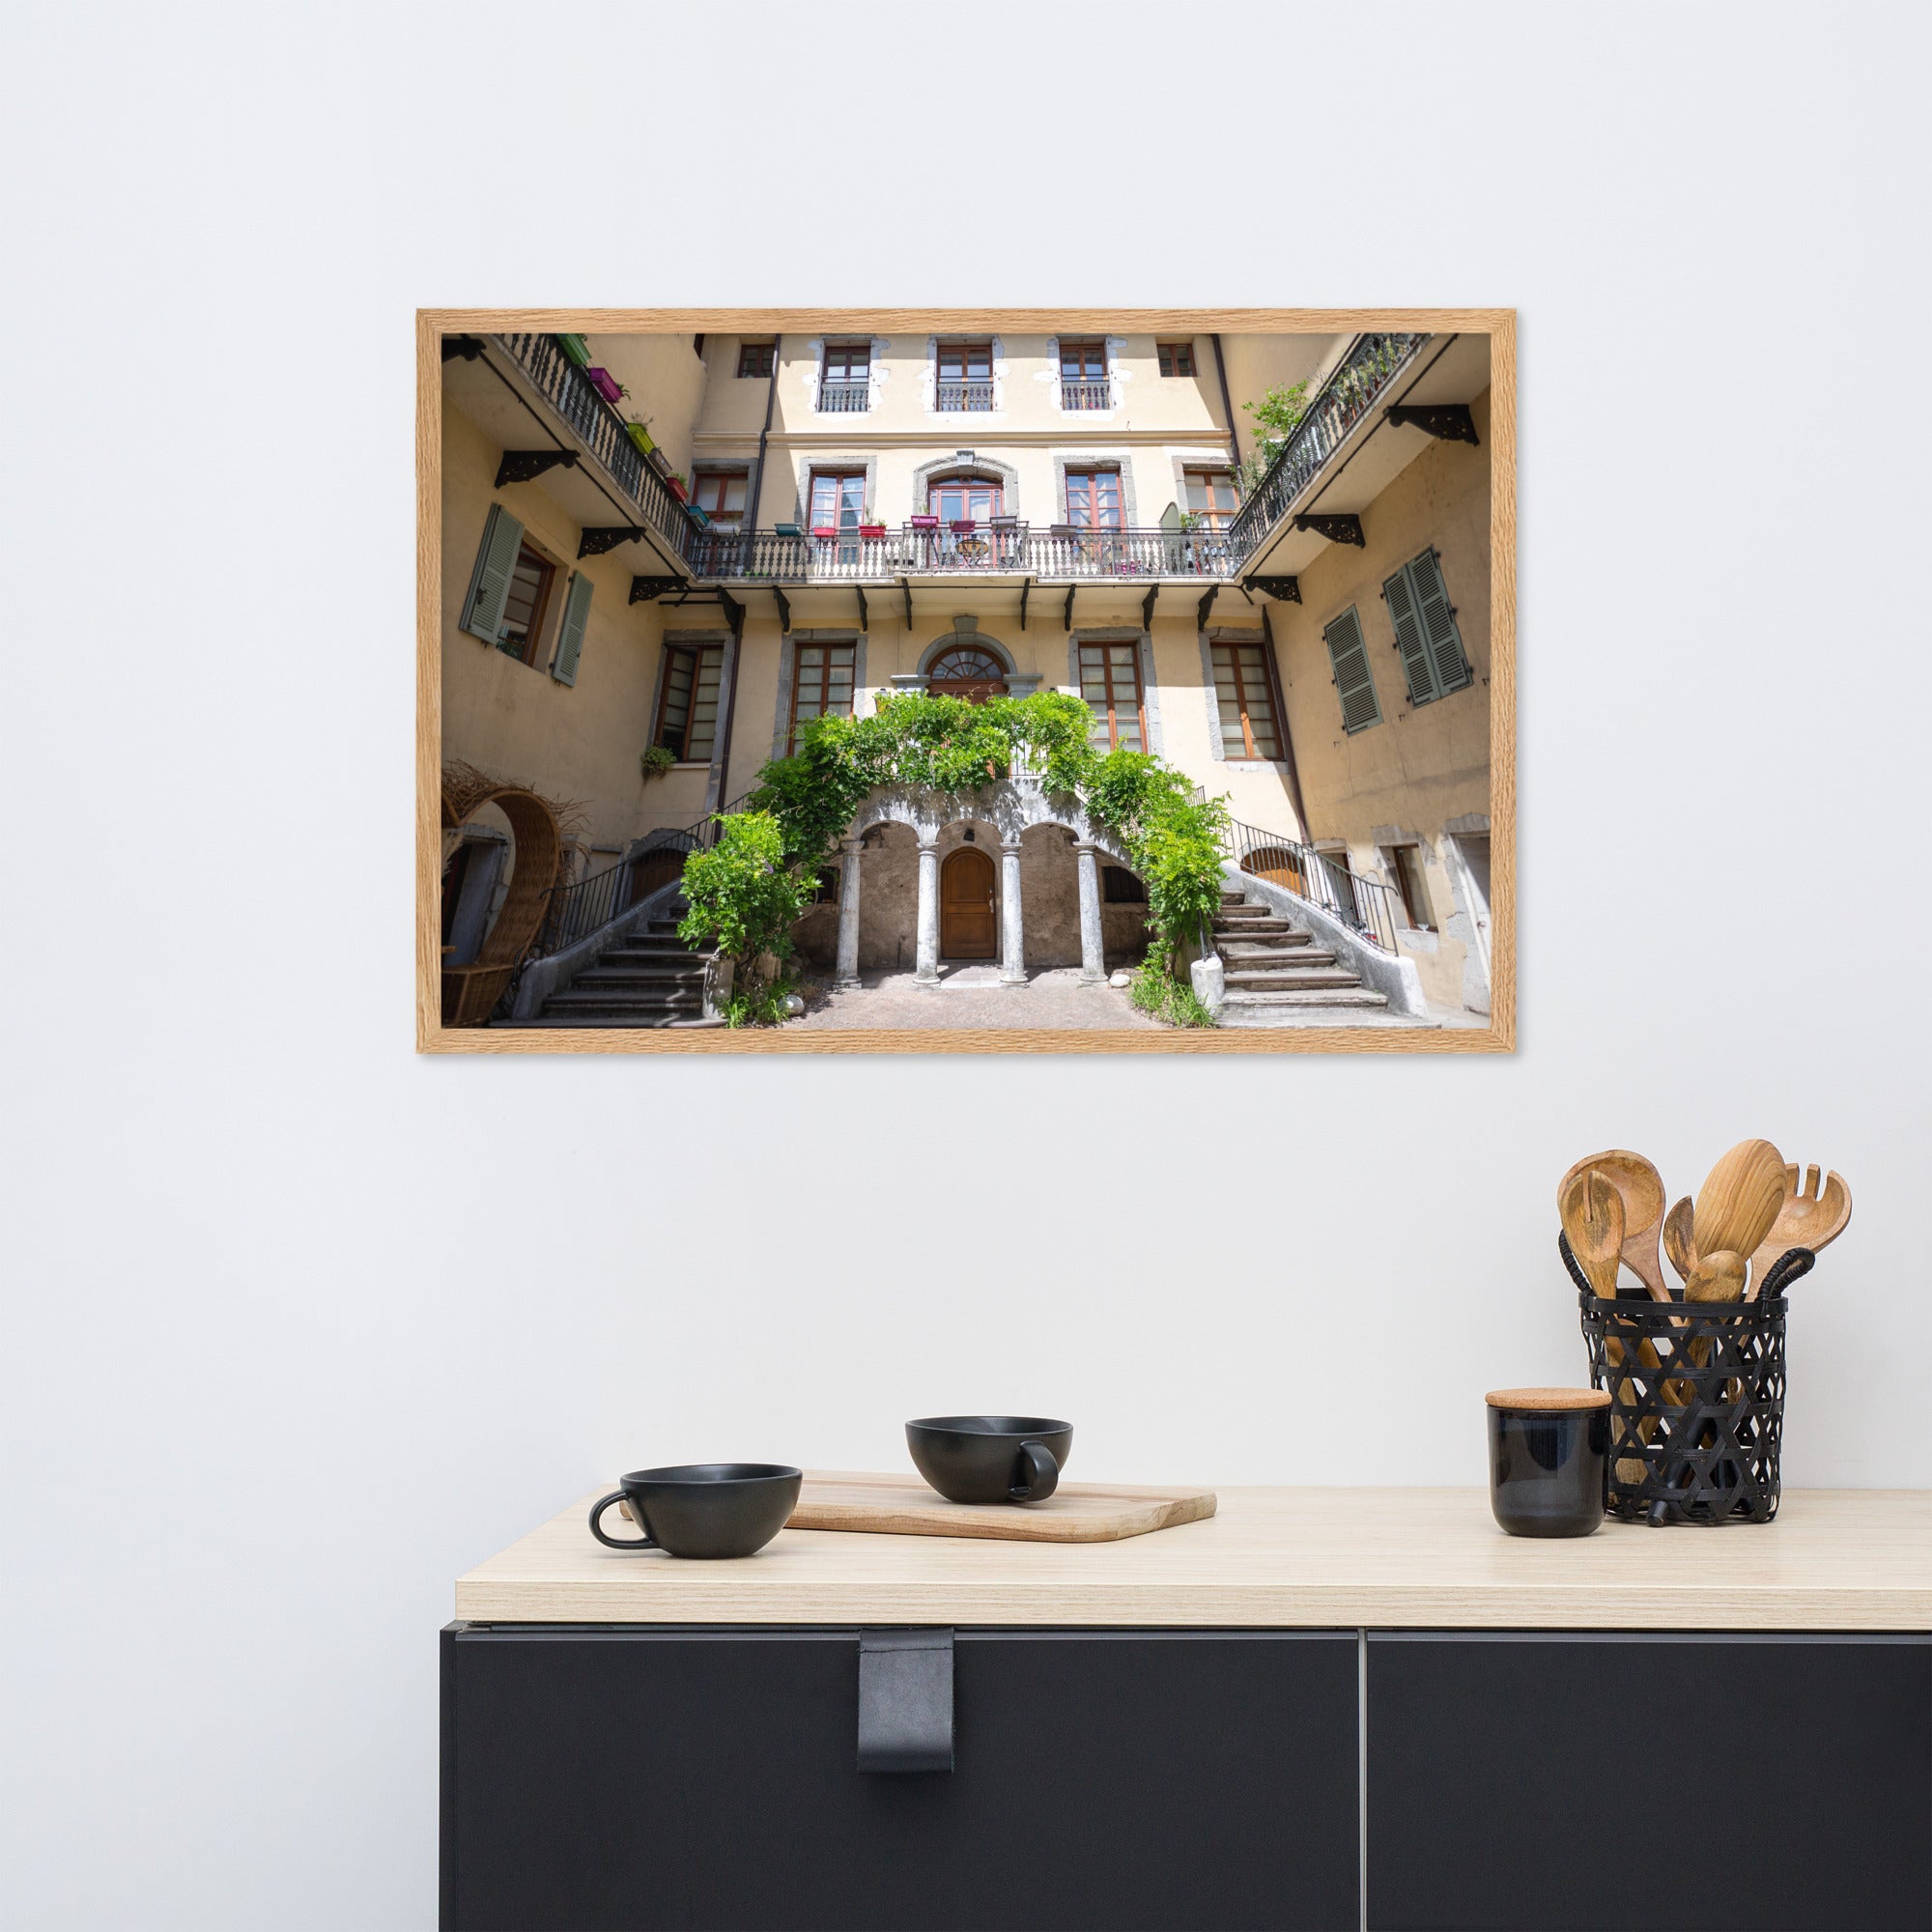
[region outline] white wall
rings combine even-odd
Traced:
[[[1010,22],[1009,63],[943,112],[894,75],[939,71],[938,16],[887,7],[827,60],[814,14],[773,7],[726,36],[704,10],[576,10],[570,44],[610,50],[530,93],[529,9],[148,9],[14,15],[5,379],[7,889],[6,1151],[4,1917],[34,1928],[423,1928],[435,1918],[436,1638],[455,1574],[621,1468],[709,1454],[894,1466],[901,1417],[957,1406],[1040,1406],[1077,1419],[1082,1475],[1269,1482],[1477,1483],[1483,1389],[1583,1374],[1550,1199],[1568,1160],[1602,1144],[1651,1151],[1676,1194],[1747,1133],[1848,1174],[1860,1217],[1794,1301],[1788,1471],[1795,1484],[1932,1484],[1923,1411],[1924,754],[1928,711],[1922,250],[1914,249],[1927,14],[1912,8],[1380,6],[1362,60],[1333,7],[1226,6],[1177,41],[1170,7],[1116,8],[1072,94],[1050,41]],[[1515,302],[1521,308],[1521,1050],[1510,1060],[429,1061],[411,1053],[412,307],[418,302]],[[1110,220],[894,228],[894,247],[831,248],[803,175],[780,181],[753,129],[849,115],[877,140],[864,176],[882,192],[960,106],[1012,185],[1047,209],[1063,113],[1158,85],[1235,154],[1204,201],[1178,138],[1124,160],[1138,246]],[[704,191],[756,223],[708,221],[663,163],[705,133]]]

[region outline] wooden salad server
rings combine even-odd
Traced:
[[[1639,1277],[1652,1298],[1661,1301],[1672,1298],[1663,1282],[1659,1255],[1659,1238],[1664,1210],[1665,1191],[1656,1166],[1642,1155],[1623,1150],[1611,1150],[1587,1157],[1572,1166],[1559,1184],[1559,1207],[1577,1176],[1593,1169],[1606,1178],[1621,1196],[1624,1225],[1620,1258]]]
[[[1819,1166],[1806,1168],[1802,1184],[1799,1166],[1790,1163],[1784,1168],[1785,1189],[1778,1212],[1770,1232],[1752,1255],[1747,1298],[1756,1299],[1772,1266],[1794,1246],[1816,1252],[1836,1238],[1851,1218],[1852,1201],[1848,1187],[1839,1175],[1832,1171],[1821,1183]]]
[[[1672,1207],[1663,1223],[1662,1247],[1680,1280],[1688,1281],[1695,1269],[1697,1257],[1694,1236],[1694,1212],[1692,1200],[1688,1196],[1681,1199]]]
[[[1617,1291],[1617,1273],[1625,1235],[1623,1196],[1604,1172],[1586,1166],[1568,1175],[1559,1195],[1559,1215],[1574,1257],[1598,1298],[1613,1298]],[[1624,1457],[1616,1462],[1618,1480],[1634,1484],[1642,1482],[1646,1466],[1639,1461]],[[1615,1338],[1605,1337],[1605,1359],[1612,1369],[1623,1366],[1623,1344]],[[1625,1378],[1618,1392],[1627,1405],[1635,1402],[1631,1383]],[[1655,1357],[1647,1343],[1642,1348]]]
[[[1785,1163],[1776,1148],[1766,1140],[1744,1141],[1724,1154],[1711,1171],[1697,1196],[1694,1209],[1693,1236],[1695,1252],[1702,1257],[1723,1252],[1748,1259],[1767,1239],[1785,1197]]]

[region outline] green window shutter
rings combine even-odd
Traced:
[[[522,544],[524,526],[499,504],[491,505],[459,628],[495,645],[499,638],[505,603]]]
[[[1426,638],[1436,687],[1440,696],[1463,688],[1472,682],[1472,669],[1464,654],[1436,554],[1432,548],[1414,559],[1407,567],[1421,627]]]
[[[1330,654],[1345,731],[1351,733],[1382,722],[1357,612],[1351,607],[1324,628],[1324,638]]]
[[[1426,634],[1409,575],[1410,566],[1406,566],[1382,583],[1383,596],[1387,604],[1407,682],[1408,700],[1413,707],[1425,704],[1442,695],[1436,686],[1431,665]]]
[[[570,581],[551,670],[553,678],[567,685],[574,685],[591,601],[592,584],[582,572],[575,572]]]

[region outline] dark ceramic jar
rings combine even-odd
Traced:
[[[1491,1392],[1487,1397],[1492,1512],[1500,1527],[1514,1535],[1550,1538],[1587,1536],[1603,1522],[1605,1506],[1610,1394],[1603,1389],[1521,1388]]]

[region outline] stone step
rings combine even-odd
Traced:
[[[1216,1017],[1222,1027],[1268,1025],[1275,1017],[1293,1017],[1305,1012],[1325,1009],[1385,1009],[1388,1003],[1385,995],[1358,986],[1350,988],[1310,988],[1292,991],[1230,991]]]
[[[1264,918],[1272,916],[1272,908],[1264,904],[1249,902],[1244,897],[1232,902],[1224,897],[1217,918],[1238,919]]]
[[[662,964],[683,966],[703,964],[707,956],[676,944],[656,945],[634,943],[619,943],[604,950],[598,956],[598,964],[623,964],[638,968],[647,964]]]
[[[1360,978],[1347,969],[1333,965],[1301,967],[1297,966],[1281,968],[1242,967],[1227,969],[1225,979],[1227,986],[1252,990],[1288,990],[1306,988],[1360,986]]]
[[[1309,957],[1315,952],[1310,935],[1305,932],[1292,930],[1284,933],[1249,936],[1225,936],[1216,947],[1225,958],[1280,958],[1291,952],[1299,957]]]
[[[702,961],[687,965],[644,963],[636,964],[608,960],[579,973],[568,990],[601,989],[613,991],[628,988],[647,990],[692,986],[701,990],[706,976]]]
[[[637,1019],[640,1023],[654,1015],[680,1017],[702,1015],[701,988],[673,988],[663,990],[580,990],[574,987],[549,997],[543,1010],[546,1017],[573,1015]]]
[[[1236,938],[1263,934],[1287,933],[1296,930],[1285,916],[1271,915],[1243,920],[1232,920],[1218,915],[1212,923],[1212,929],[1217,937],[1224,935]]]
[[[708,1029],[724,1027],[724,1020],[662,1014],[611,1016],[567,1014],[547,1014],[531,1018],[498,1021],[494,1025],[518,1028],[595,1028]]]

